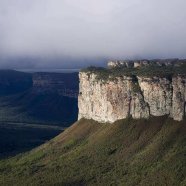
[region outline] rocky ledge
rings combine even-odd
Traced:
[[[117,120],[131,117],[136,119],[143,118],[148,118],[151,116],[160,116],[167,115],[175,120],[179,121],[183,120],[186,114],[186,81],[185,64],[178,69],[163,67],[158,67],[158,69],[149,67],[142,68],[140,71],[131,69],[126,71],[124,70],[115,71],[111,70],[97,68],[86,69],[79,73],[80,82],[78,103],[79,109],[79,119],[83,118],[92,119],[101,122],[114,122]]]

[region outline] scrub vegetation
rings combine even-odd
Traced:
[[[170,79],[174,76],[179,74],[182,75],[186,75],[186,64],[183,64],[177,67],[169,66],[159,66],[155,65],[143,66],[139,68],[125,68],[119,67],[108,69],[110,68],[96,67],[89,67],[85,69],[82,69],[81,72],[85,72],[90,74],[93,73],[97,74],[97,79],[100,80],[107,80],[112,79],[118,77],[127,76],[132,77],[136,76],[151,77],[165,77],[169,79]]]
[[[154,117],[147,120],[134,120],[130,118],[124,120],[118,121],[113,124],[101,124],[91,120],[81,120],[77,122],[54,139],[30,152],[5,160],[0,161],[0,185],[39,185],[111,185],[120,185],[133,186],[140,185],[144,186],[161,185],[167,185],[171,186],[175,185],[186,186],[186,121],[178,122],[174,121],[166,117]]]

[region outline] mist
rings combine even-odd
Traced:
[[[0,68],[41,68],[45,67],[49,68],[78,67],[90,65],[104,65],[106,60],[111,59],[125,59],[148,58],[186,58],[186,39],[185,35],[186,25],[186,13],[185,9],[186,5],[186,0],[117,0],[52,0],[0,0]]]

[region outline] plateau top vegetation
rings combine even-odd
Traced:
[[[158,63],[153,61],[146,64],[141,63],[141,64],[141,65],[136,66],[132,65],[127,66],[127,67],[122,64],[118,62],[113,62],[111,63],[116,63],[116,65],[111,67],[108,62],[108,68],[91,66],[87,68],[81,70],[81,72],[86,72],[84,73],[92,74],[93,73],[97,75],[97,79],[104,80],[106,80],[118,77],[125,76],[133,77],[137,76],[150,77],[164,77],[170,79],[174,76],[181,75],[186,75],[186,64],[185,60],[180,60],[176,63],[171,63],[171,62],[167,64],[162,62],[163,63],[157,64]],[[134,62],[128,61],[130,62],[125,62],[128,64]],[[137,62],[139,65],[140,63],[141,62]],[[119,63],[120,65],[117,64]]]

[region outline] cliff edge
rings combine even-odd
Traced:
[[[152,65],[139,68],[116,68],[112,69],[96,68],[90,68],[82,70],[79,74],[80,83],[79,87],[80,91],[78,99],[79,113],[79,119],[83,118],[95,120],[99,122],[109,122],[111,123],[124,118],[131,117],[136,119],[143,118],[148,118],[151,116],[162,116],[167,115],[175,120],[179,121],[183,120],[186,114],[186,65],[183,64],[177,67],[169,66],[154,66]]]

